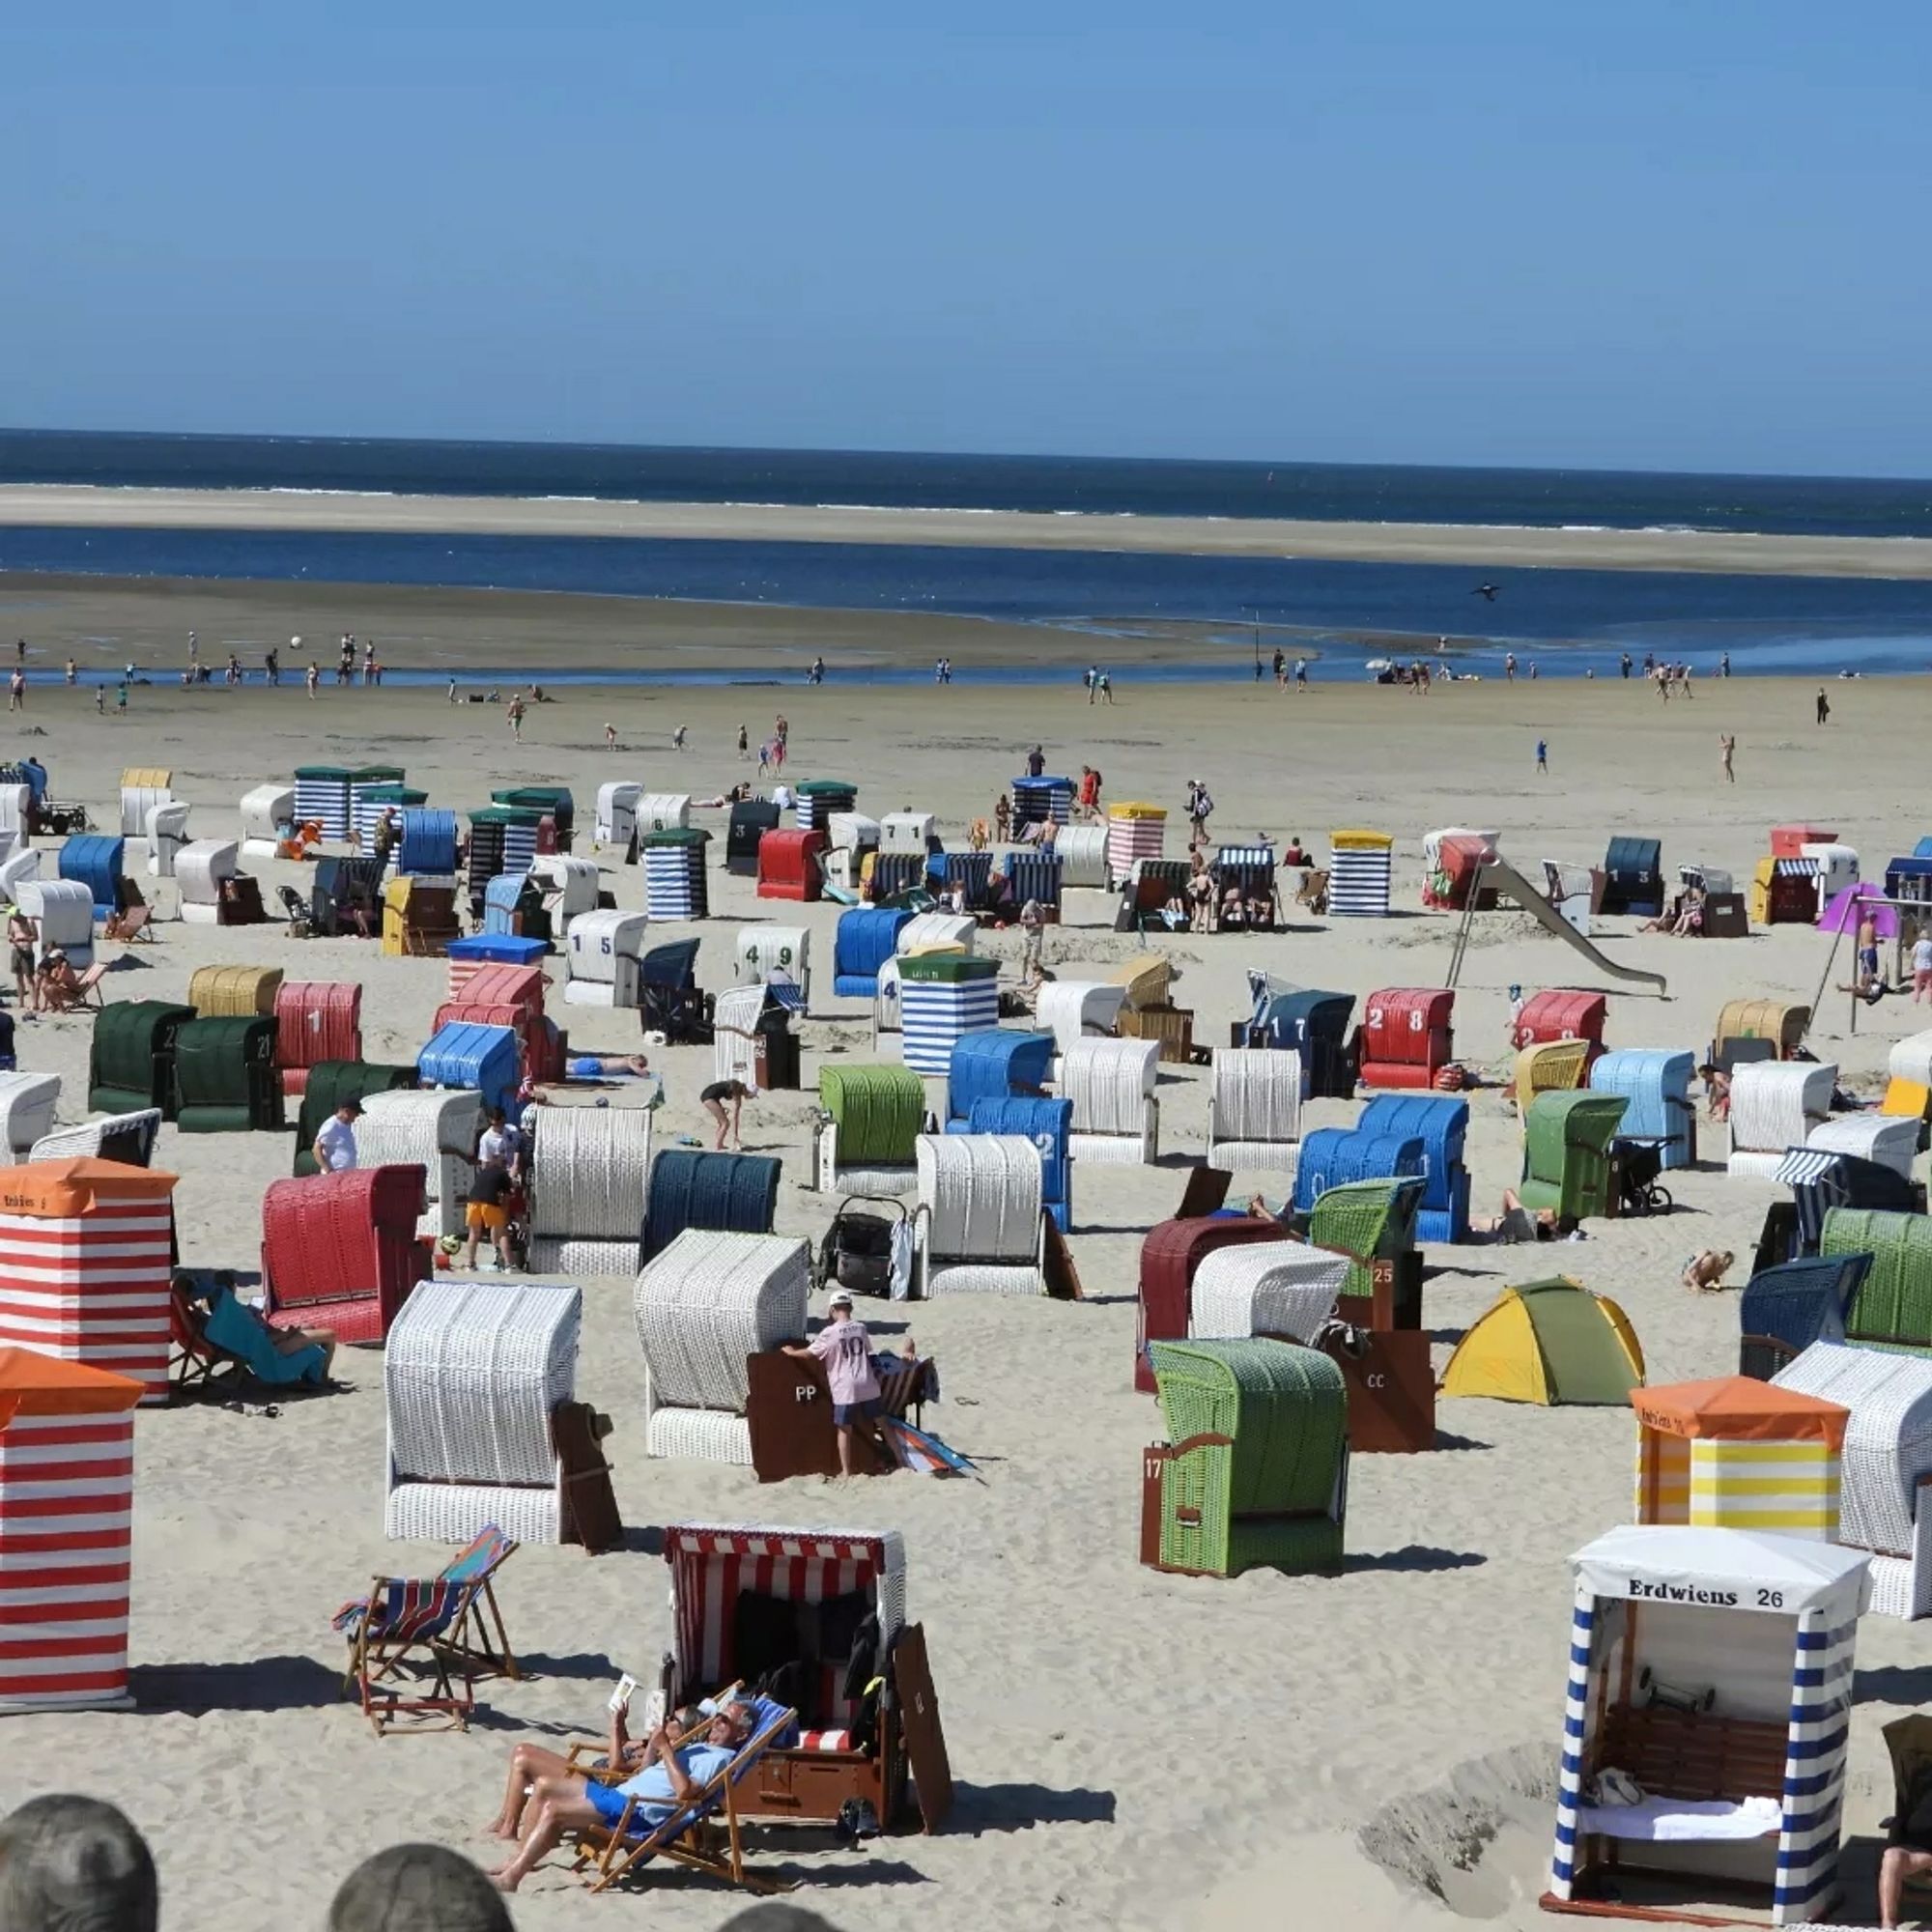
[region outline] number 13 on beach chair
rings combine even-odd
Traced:
[[[433,1579],[376,1577],[369,1596],[344,1605],[331,1621],[349,1641],[350,1657],[343,1689],[356,1691],[362,1710],[379,1737],[404,1717],[426,1719],[418,1728],[467,1728],[478,1677],[521,1677],[494,1594],[493,1577],[519,1546],[493,1525],[484,1529]]]

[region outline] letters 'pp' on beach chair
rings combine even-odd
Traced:
[[[608,1889],[655,1857],[668,1859],[758,1894],[771,1894],[795,1889],[793,1883],[755,1876],[745,1869],[736,1786],[780,1738],[797,1727],[797,1712],[762,1698],[754,1734],[689,1803],[677,1805],[662,1822],[651,1823],[638,1816],[638,1800],[629,1800],[615,1827],[579,1834],[579,1869],[594,1862],[593,1892]],[[723,1843],[704,1829],[722,1805]]]
[[[331,1621],[351,1646],[343,1690],[354,1690],[378,1737],[403,1718],[423,1720],[414,1728],[467,1728],[477,1679],[490,1676],[521,1677],[494,1594],[493,1577],[519,1546],[493,1525],[484,1529],[432,1579],[376,1577],[369,1596],[344,1605]]]

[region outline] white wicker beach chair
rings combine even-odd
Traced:
[[[602,1242],[628,1242],[634,1256],[644,1212],[650,1157],[651,1113],[642,1107],[602,1108],[548,1106],[535,1110],[528,1153],[530,1226],[533,1236]]]
[[[0,861],[0,898],[10,902],[16,900],[22,884],[41,877],[42,851],[30,846],[13,852]]]
[[[810,990],[810,931],[804,926],[761,925],[743,926],[737,933],[734,950],[734,982],[737,986],[761,988],[772,981],[790,981],[809,1009]]]
[[[636,809],[638,831],[642,832],[689,829],[691,797],[682,793],[646,793],[639,795]]]
[[[601,883],[598,866],[590,859],[563,853],[548,854],[538,853],[531,858],[528,874],[540,890],[551,912],[554,931],[565,929],[571,920],[597,909]]]
[[[188,800],[169,799],[152,806],[147,812],[143,829],[147,850],[146,869],[151,876],[174,877],[176,857],[181,847],[187,842],[187,829],[191,808]]]
[[[1080,1039],[1065,1047],[1054,1077],[1058,1093],[1071,1102],[1070,1159],[1122,1164],[1152,1164],[1158,1153],[1158,1102],[1155,1097],[1160,1043],[1157,1039]]]
[[[160,1109],[145,1109],[124,1115],[103,1115],[73,1126],[53,1129],[36,1141],[25,1157],[30,1163],[99,1156],[108,1142],[129,1134],[138,1137],[145,1158],[150,1160],[162,1120]]]
[[[1917,1151],[1919,1122],[1867,1112],[1833,1116],[1813,1128],[1804,1144],[1809,1150],[1849,1154],[1889,1167],[1910,1180]]]
[[[636,808],[642,794],[642,783],[635,781],[611,781],[600,785],[596,797],[593,830],[593,840],[599,846],[614,844],[628,847],[636,830]]]
[[[27,1153],[37,1142],[51,1132],[62,1083],[59,1075],[26,1070],[0,1071],[0,1135],[15,1159]]]
[[[472,1157],[483,1122],[480,1094],[472,1090],[394,1090],[369,1094],[362,1099],[363,1112],[355,1127],[357,1161],[363,1167],[414,1163],[424,1167],[426,1209],[418,1231],[442,1236],[461,1236],[465,1231],[467,1199],[475,1173]]]
[[[385,1529],[391,1539],[463,1543],[493,1522],[520,1543],[559,1544],[563,1529],[562,1470],[552,1438],[552,1411],[574,1394],[582,1306],[581,1292],[570,1284],[434,1279],[415,1288],[390,1328],[384,1361],[388,1445]]]
[[[1038,989],[1035,1022],[1039,1031],[1052,1033],[1061,1053],[1089,1035],[1112,1035],[1126,990],[1123,985],[1094,981],[1066,980],[1044,982]]]
[[[879,846],[883,852],[926,854],[936,820],[931,812],[907,811],[887,812],[879,821]]]
[[[20,911],[35,922],[39,937],[37,955],[43,959],[48,951],[58,946],[77,972],[85,970],[93,961],[95,928],[92,889],[78,880],[26,879],[17,886],[15,896]]]
[[[175,873],[182,919],[188,923],[218,923],[222,882],[238,874],[238,845],[233,840],[202,839],[179,847],[175,859]]]
[[[1226,1247],[1208,1254],[1198,1264],[1191,1289],[1190,1338],[1223,1340],[1268,1336],[1308,1344],[1332,1313],[1351,1268],[1350,1258],[1293,1240]]]
[[[1106,854],[1107,827],[1103,824],[1093,825],[1064,825],[1059,828],[1051,849],[1062,862],[1062,882],[1064,887],[1106,890],[1110,882]]]
[[[1837,1071],[1836,1066],[1799,1062],[1754,1062],[1737,1065],[1732,1076],[1729,1118],[1730,1149],[1727,1170],[1733,1176],[1773,1179],[1787,1149],[1804,1145],[1811,1131],[1827,1119]]]
[[[686,1457],[749,1465],[753,1459],[744,1412],[748,1396],[747,1356],[804,1339],[810,1280],[810,1249],[805,1241],[784,1236],[686,1229],[637,1276],[633,1304],[645,1368],[646,1453],[654,1457]]]
[[[271,782],[251,788],[241,800],[242,849],[247,856],[271,857],[276,855],[279,843],[277,827],[294,822],[296,802],[293,787]]]
[[[832,852],[853,852],[867,846],[878,849],[882,838],[882,827],[880,821],[855,810],[830,813],[824,823]]]
[[[648,935],[648,917],[643,912],[597,909],[581,913],[570,922],[565,942],[569,977],[562,990],[567,1004],[631,1009],[640,1005],[639,962]]]
[[[1207,1156],[1208,1165],[1231,1171],[1255,1170],[1284,1173],[1292,1179],[1298,1163],[1303,1074],[1297,1052],[1267,1048],[1215,1049],[1211,1061]]]
[[[1910,1620],[1932,1614],[1932,1507],[1923,1504],[1932,1476],[1932,1360],[1823,1342],[1811,1345],[1772,1378],[1776,1384],[1839,1404],[1850,1411],[1841,1463],[1839,1542],[1873,1552],[1871,1610]]]
[[[920,1201],[914,1224],[914,1293],[925,1295],[969,1293],[1035,1295],[1045,1293],[1041,1161],[1032,1141],[1019,1135],[921,1135],[916,1147]]]
[[[756,1042],[752,1035],[767,999],[763,983],[722,990],[714,999],[713,1080],[740,1080],[748,1086],[755,1086]]]

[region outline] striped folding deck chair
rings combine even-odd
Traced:
[[[767,1895],[796,1889],[794,1883],[756,1876],[744,1869],[736,1786],[775,1743],[798,1724],[796,1711],[760,1698],[758,1726],[744,1746],[693,1799],[657,1824],[638,1817],[638,1800],[630,1799],[616,1826],[578,1833],[578,1870],[595,1865],[589,1888],[594,1891],[604,1891],[654,1858],[666,1858],[753,1892]],[[716,1845],[704,1827],[723,1806],[724,1844]]]
[[[477,1679],[491,1676],[521,1677],[494,1594],[493,1577],[519,1546],[492,1524],[484,1529],[432,1579],[375,1577],[369,1596],[345,1604],[331,1621],[351,1646],[343,1691],[354,1690],[378,1737],[403,1717],[426,1720],[414,1728],[467,1728]]]

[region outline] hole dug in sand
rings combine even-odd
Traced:
[[[1443,1783],[1395,1800],[1379,1809],[1358,1830],[1357,1840],[1364,1853],[1400,1884],[1427,1892],[1461,1917],[1489,1919],[1532,1909],[1548,1883],[1557,1784],[1557,1753],[1546,1745],[1525,1745],[1464,1762]]]

